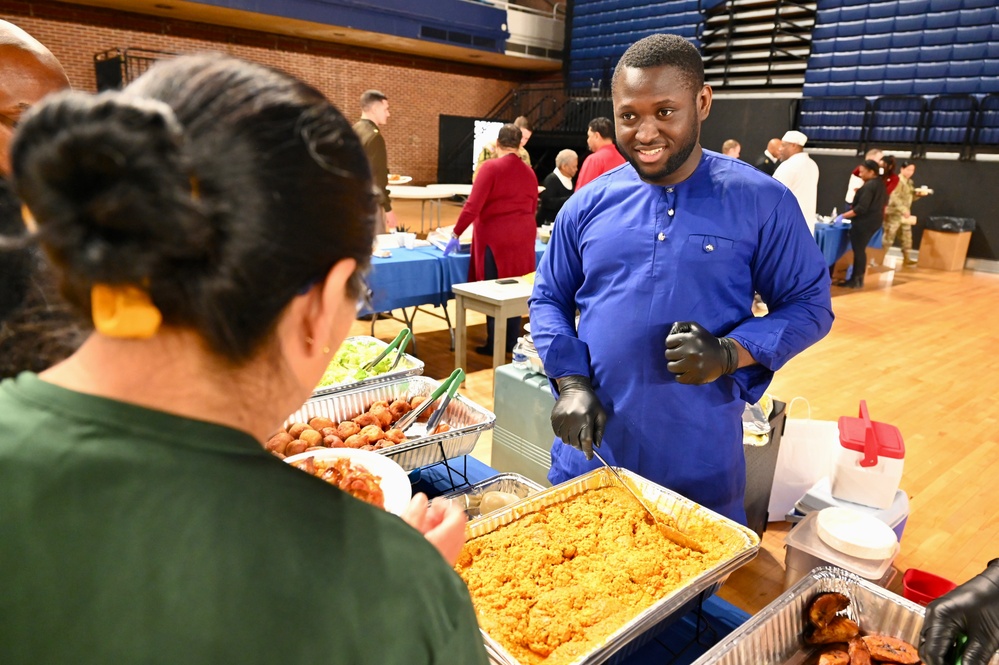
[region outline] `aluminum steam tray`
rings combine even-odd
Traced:
[[[924,608],[854,574],[837,567],[821,567],[813,570],[743,625],[723,639],[694,663],[694,665],[740,665],[747,663],[762,665],[798,665],[807,661],[817,648],[803,643],[802,634],[806,626],[806,610],[813,597],[819,593],[831,591],[843,593],[852,601],[844,613],[860,625],[862,631],[886,634],[918,645],[924,614]],[[990,661],[991,665],[999,665],[999,653]]]
[[[479,505],[482,495],[491,491],[501,491],[516,495],[522,499],[544,490],[543,486],[536,482],[517,473],[503,473],[486,479],[464,489],[446,494],[444,498],[459,502],[469,519],[475,519],[486,516],[481,514]]]
[[[481,432],[492,429],[495,423],[494,414],[457,393],[448,405],[441,422],[450,425],[449,431],[429,436],[424,436],[376,451],[389,457],[408,471],[465,455],[472,451]],[[372,403],[383,400],[390,403],[399,397],[429,396],[441,383],[425,376],[411,376],[342,392],[312,397],[296,412],[290,416],[287,422],[306,422],[319,415],[340,423],[367,411]],[[423,423],[415,423],[406,433],[412,435],[419,432]]]
[[[359,380],[351,380],[341,383],[316,388],[312,393],[313,397],[338,393],[411,376],[420,375],[424,372],[424,361],[405,352],[397,367],[392,371]],[[388,343],[372,336],[353,336],[344,340],[344,344],[351,343],[373,344],[372,354],[368,359],[369,361],[373,359],[387,347]],[[387,357],[394,360],[395,350]]]
[[[647,502],[658,510],[675,518],[679,528],[683,530],[693,517],[703,518],[724,528],[728,542],[734,546],[733,554],[658,600],[615,631],[602,643],[573,661],[571,665],[595,665],[612,659],[616,662],[636,651],[654,638],[661,628],[689,611],[701,593],[709,595],[721,587],[731,573],[754,558],[760,546],[760,539],[753,531],[692,501],[623,468],[615,467],[621,475],[628,477]],[[590,490],[619,484],[606,468],[600,467],[581,476],[546,490],[466,525],[466,540],[487,534],[522,517]],[[518,661],[486,632],[482,630],[486,649],[492,662],[502,665],[521,665]]]

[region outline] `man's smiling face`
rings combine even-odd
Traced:
[[[614,85],[613,96],[617,144],[620,151],[645,181],[655,184],[673,184],[683,181],[694,171],[701,157],[699,142],[700,123],[709,115],[711,101],[711,88],[705,85],[695,90],[681,69],[671,66],[645,68],[626,67],[620,73]]]

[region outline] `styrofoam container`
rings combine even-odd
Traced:
[[[904,460],[885,457],[879,457],[876,465],[867,468],[860,464],[863,454],[841,447],[834,467],[831,482],[831,493],[836,498],[884,510],[891,506],[902,477]]]
[[[785,540],[786,547],[784,589],[788,589],[811,572],[814,568],[831,565],[842,568],[876,584],[887,585],[895,574],[891,566],[899,550],[897,542],[891,555],[882,559],[864,559],[847,555],[829,546],[820,538],[817,527],[818,512],[808,515],[789,532]]]

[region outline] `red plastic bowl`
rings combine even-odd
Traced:
[[[946,579],[928,572],[917,569],[907,569],[903,577],[903,596],[908,599],[924,606],[943,595],[954,589],[957,585]]]

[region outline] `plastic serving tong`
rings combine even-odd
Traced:
[[[398,348],[396,357],[388,371],[395,369],[404,354],[409,342],[412,338],[412,333],[408,327],[404,327],[397,335],[393,341],[377,356],[362,367],[362,371],[370,371],[391,352]]]
[[[414,409],[406,414],[396,422],[395,427],[405,432],[426,409],[430,408],[438,398],[447,393],[446,397],[432,415],[427,424],[427,434],[432,433],[443,414],[444,410],[465,378],[462,368],[456,368],[429,397]]]
[[[642,499],[637,491],[611,466],[603,459],[597,450],[593,449],[593,454],[611,473],[644,509],[652,519],[662,534],[671,541],[681,546],[691,550],[703,553],[704,549],[699,543],[677,529],[662,522]]]

